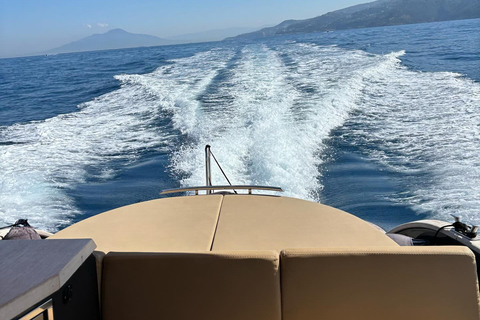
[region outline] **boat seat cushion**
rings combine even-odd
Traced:
[[[279,254],[274,251],[241,251],[237,252],[179,253],[128,253],[110,252],[103,258],[102,311],[104,320],[115,319],[159,319],[194,320],[204,319],[215,320],[234,319],[255,320],[281,320],[281,311],[279,265]]]
[[[380,319],[399,320],[425,319],[448,320],[452,319],[479,320],[479,295],[474,256],[467,247],[407,247],[302,249],[285,250],[281,251],[281,280],[283,320],[307,320],[314,319],[343,320],[347,319],[364,320]]]

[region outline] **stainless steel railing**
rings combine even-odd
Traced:
[[[205,150],[205,156],[206,178],[206,186],[202,186],[181,188],[163,190],[161,194],[175,193],[178,192],[195,191],[195,194],[198,195],[199,191],[206,191],[206,194],[212,194],[216,190],[232,190],[237,194],[236,190],[248,190],[248,194],[252,194],[252,190],[262,190],[282,192],[284,191],[278,187],[265,186],[249,185],[232,185],[226,174],[213,154],[210,149],[210,145],[206,145]],[[227,181],[230,185],[220,185],[214,186],[212,185],[211,168],[211,158],[212,156]]]
[[[283,192],[283,189],[279,187],[266,186],[246,185],[218,185],[214,186],[213,185],[209,186],[202,186],[190,187],[171,189],[162,190],[161,194],[166,194],[171,193],[191,191],[195,191],[195,194],[198,195],[199,191],[207,191],[207,194],[211,194],[213,190],[235,190],[233,189],[242,190],[248,190],[248,194],[252,194],[252,190],[263,190],[270,191]]]
[[[206,175],[206,186],[212,186],[211,177],[211,154],[210,145],[206,145],[205,150],[205,157]],[[212,192],[212,190],[206,190],[207,194],[211,194]]]

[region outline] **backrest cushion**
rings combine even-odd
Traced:
[[[104,320],[117,319],[162,319],[191,320],[206,319],[210,320],[243,319],[281,320],[279,262],[278,252],[273,251],[253,251],[249,252],[166,253],[120,253],[110,252],[104,257],[102,292],[102,311]]]
[[[282,320],[308,320],[312,319],[345,320],[349,319],[362,320],[382,319],[395,320],[429,319],[442,320],[452,319],[479,320],[479,302],[478,287],[474,256],[467,247],[385,247],[381,248],[328,248],[321,250],[285,250],[281,252]]]

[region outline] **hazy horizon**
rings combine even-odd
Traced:
[[[20,0],[16,1],[0,0],[0,57],[11,57],[34,54],[52,49],[97,33],[104,33],[112,29],[120,28],[132,33],[153,35],[162,38],[166,38],[215,30],[234,28],[261,28],[267,25],[275,25],[287,19],[303,19],[310,18],[357,4],[371,2],[370,0],[339,0],[335,2],[307,0],[300,3],[286,0],[277,1],[271,0],[254,1],[248,0],[223,2],[218,0],[207,0],[203,1],[183,0],[174,2],[140,0],[133,3],[123,0],[114,1],[110,0],[99,3],[92,0],[72,1],[49,0],[40,2],[33,0]]]

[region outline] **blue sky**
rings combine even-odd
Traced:
[[[97,0],[0,0],[0,57],[27,54],[50,49],[77,40],[95,33],[103,33],[114,28],[120,28],[133,33],[142,33],[163,37],[235,27],[258,27],[277,24],[287,19],[305,19],[360,3],[372,2],[369,0],[247,0],[176,0],[162,1],[144,0],[109,0],[105,1]]]

